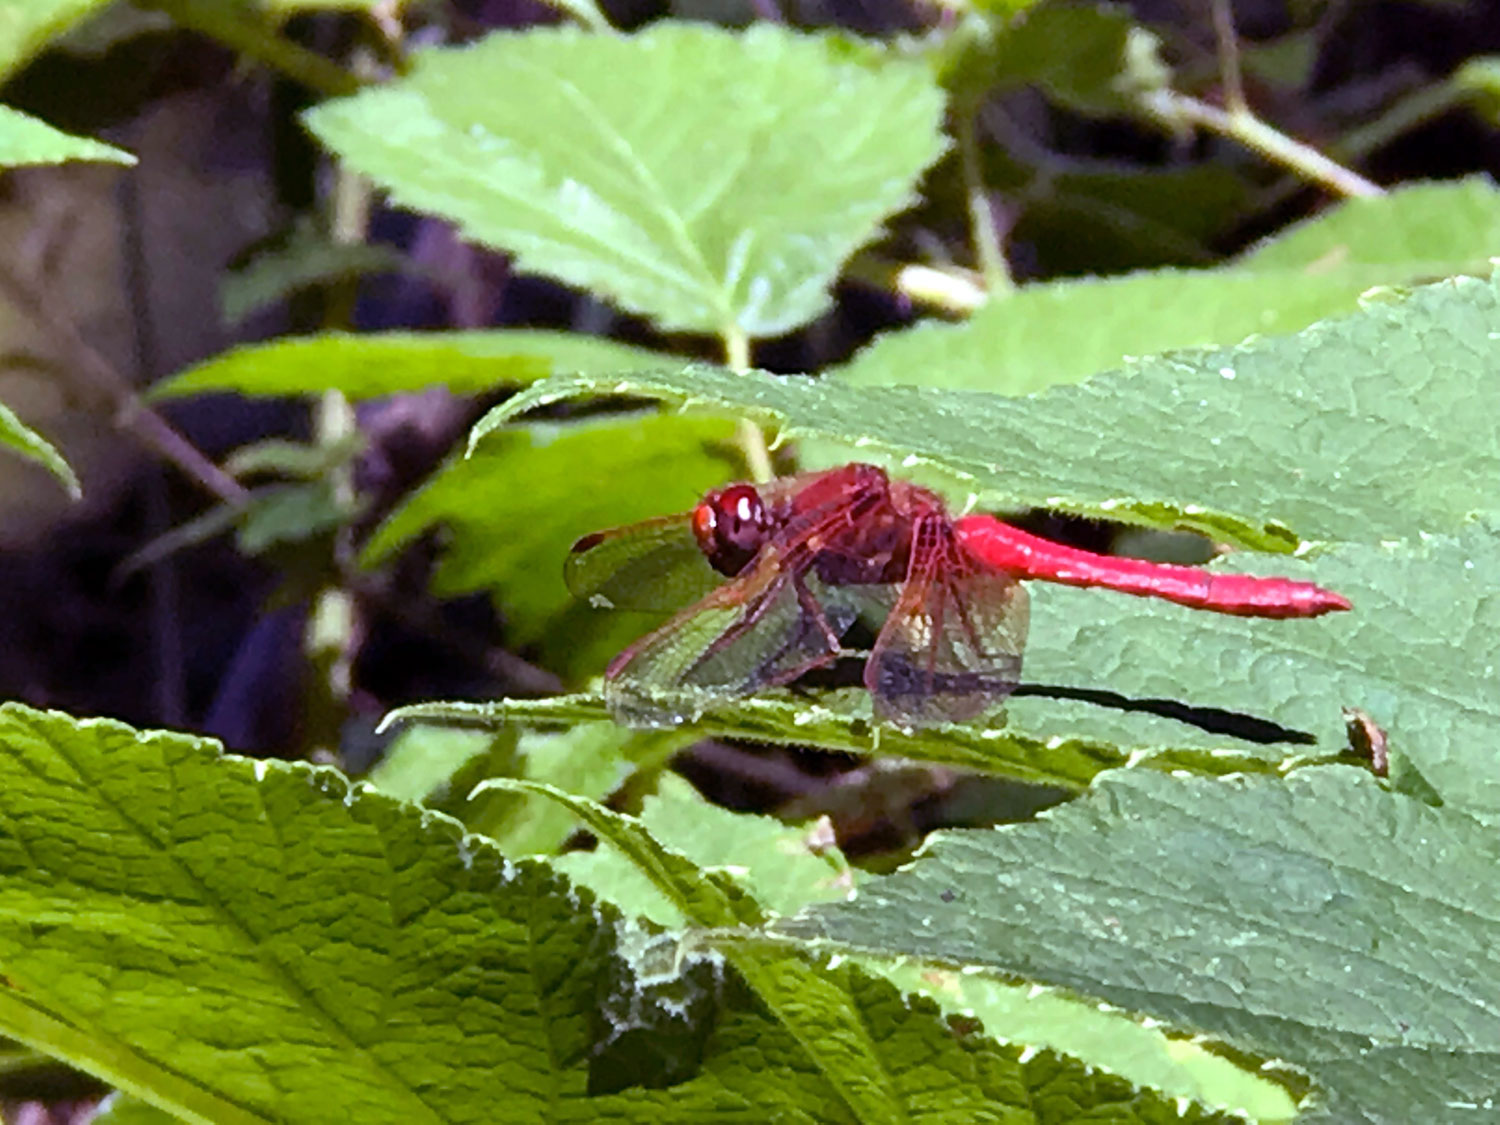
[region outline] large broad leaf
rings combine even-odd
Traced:
[[[36,118],[0,104],[0,168],[34,165],[58,164],[73,161],[100,161],[131,165],[137,161],[130,153],[98,141],[62,132]]]
[[[1494,691],[1495,671],[1500,665],[1500,555],[1493,527],[1474,527],[1458,538],[1429,536],[1417,541],[1320,553],[1311,572],[1353,600],[1355,611],[1313,621],[1259,621],[1215,617],[1174,606],[1152,606],[1109,592],[1033,587],[1033,629],[1027,652],[1026,677],[1042,682],[1109,690],[1134,698],[1172,697],[1196,706],[1245,711],[1313,736],[1322,749],[1336,748],[1345,738],[1343,707],[1359,708],[1389,735],[1392,780],[1402,787],[1488,818],[1500,817],[1500,775],[1493,767],[1494,748],[1500,745],[1500,699]],[[1011,708],[1016,720],[1035,730],[1047,722],[1048,700],[1024,699]],[[1086,714],[1076,714],[1068,729],[1083,737],[1102,735]]]
[[[70,495],[76,498],[81,495],[81,485],[72,469],[57,450],[49,442],[27,426],[7,407],[0,403],[0,445],[45,468],[66,488]]]
[[[1361,295],[1374,286],[1411,284],[1459,273],[1489,273],[1489,259],[1500,252],[1500,194],[1489,180],[1476,178],[1455,184],[1414,185],[1381,197],[1349,200],[1327,214],[1296,227],[1229,264],[1209,271],[1161,270],[1116,277],[1059,281],[1027,286],[984,307],[962,324],[927,323],[883,336],[835,375],[860,386],[910,384],[1022,394],[1077,381],[1143,355],[1188,347],[1236,345],[1250,336],[1295,332],[1319,319],[1355,309]]]
[[[1372,542],[1458,527],[1471,513],[1495,506],[1500,470],[1500,439],[1486,411],[1479,409],[1500,365],[1500,290],[1494,282],[1460,279],[1419,289],[1405,299],[1375,302],[1345,319],[1322,323],[1291,337],[1256,341],[1237,348],[1150,358],[1124,371],[1026,398],[902,387],[854,388],[832,380],[736,375],[710,368],[616,378],[557,378],[537,384],[486,415],[474,429],[473,442],[535,405],[591,394],[631,393],[751,417],[779,428],[783,436],[828,438],[966,477],[983,506],[1036,505],[1147,525],[1184,527],[1251,547],[1285,550],[1306,538]]]
[[[330,333],[235,348],[167,379],[152,389],[154,397],[175,397],[229,390],[245,396],[301,396],[336,390],[355,400],[443,387],[459,394],[487,392],[508,385],[523,385],[560,372],[610,373],[658,366],[669,359],[663,354],[607,340],[568,333],[530,330],[495,330],[459,332],[346,334]]]
[[[1305,1119],[1338,1122],[1472,1122],[1489,1114],[1500,1078],[1500,1015],[1495,1004],[1500,907],[1493,872],[1500,856],[1493,830],[1461,814],[1384,791],[1368,773],[1332,767],[1300,772],[1289,779],[1185,780],[1132,771],[1113,773],[1092,793],[1026,826],[939,835],[912,867],[868,884],[854,902],[821,905],[782,925],[789,933],[869,950],[994,969],[1053,984],[1214,1036],[1236,1047],[1310,1071],[1319,1092]]]
[[[1035,995],[1029,986],[1007,986],[971,973],[937,973],[927,966],[886,963],[869,964],[906,991],[931,995],[951,1014],[980,1018],[988,1031],[1007,1041],[1048,1046],[1085,1059],[1135,1083],[1228,1109],[1253,1107],[1262,1120],[1290,1119],[1294,1109],[1285,1091],[1187,1043],[1170,1041],[1158,1030],[1143,1026],[1124,1015],[1050,993]],[[640,818],[642,828],[701,867],[719,867],[735,872],[767,907],[784,916],[810,903],[855,898],[859,873],[845,866],[837,850],[815,845],[815,833],[765,817],[737,814],[708,804],[681,779],[666,774],[656,795],[645,800]],[[643,914],[668,927],[684,927],[686,920],[640,870],[613,847],[567,853],[556,862],[571,877],[630,914]]]
[[[1124,1082],[1093,1077],[1084,1069],[1047,1055],[1036,1059],[1028,1051],[1019,1070],[1013,1065],[1018,1056],[983,1048],[955,1027],[936,1038],[923,1036],[923,1020],[936,1009],[907,1001],[856,966],[814,966],[796,947],[760,941],[742,927],[766,917],[764,909],[729,872],[705,870],[674,849],[666,847],[644,823],[552,789],[509,782],[511,787],[536,790],[572,810],[604,843],[618,850],[676,914],[705,935],[798,1043],[826,1081],[831,1095],[815,1103],[789,1090],[781,1113],[816,1121],[983,1121],[1007,1108],[1015,1121],[1070,1121],[1081,1117],[1124,1122],[1168,1120],[1179,1114],[1193,1122],[1221,1118],[1153,1095],[1131,1092]],[[792,877],[801,887],[777,887],[772,893],[795,900],[814,894],[803,874]],[[703,852],[715,852],[713,841],[699,841]],[[976,1065],[987,1053],[992,1070]]]
[[[487,1122],[511,1122],[946,1121],[1065,1122],[1090,1109],[1122,1121],[1173,1122],[1176,1107],[1076,1065],[951,1031],[934,1011],[853,968],[822,970],[786,947],[729,954],[751,968],[757,999],[703,956],[630,927],[540,863],[509,860],[449,819],[354,786],[333,770],[219,757],[212,743],[5,705],[0,711],[0,892],[1,1029],[192,1122]],[[603,809],[567,802],[650,866],[700,921],[745,919],[759,910],[731,880],[702,871]]]
[[[565,425],[539,424],[516,431],[475,457],[453,461],[413,495],[374,533],[363,556],[368,564],[378,563],[432,525],[448,528],[447,546],[431,582],[438,596],[455,596],[482,590],[492,593],[517,641],[541,643],[548,660],[596,670],[601,664],[599,645],[619,647],[642,623],[603,616],[575,599],[563,583],[563,567],[570,546],[578,537],[602,528],[691,508],[703,492],[735,473],[729,451],[734,427],[721,420],[636,414]]]
[[[743,33],[667,22],[630,37],[557,28],[493,36],[472,48],[424,53],[410,76],[387,87],[323,105],[307,117],[313,132],[348,163],[390,190],[397,202],[457,221],[469,236],[515,254],[520,267],[587,288],[672,329],[765,336],[788,332],[818,315],[828,304],[827,290],[846,256],[877,233],[881,221],[910,202],[918,175],[940,153],[941,94],[921,65],[883,58],[866,67],[844,40],[806,36],[763,24]]]

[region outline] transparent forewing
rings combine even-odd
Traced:
[[[572,594],[598,608],[665,611],[678,609],[701,599],[724,582],[724,577],[715,571],[699,549],[686,515],[675,515],[587,535],[575,543],[564,565],[564,578]]]
[[[1027,595],[1019,582],[1006,574],[977,568],[954,547],[948,528],[935,520],[922,522],[915,531],[912,566],[900,597],[886,621],[866,665],[865,682],[874,697],[877,714],[905,725],[920,726],[963,721],[978,715],[1008,695],[1018,683],[1029,618]]]
[[[854,611],[837,599],[828,608],[820,603],[817,582],[783,567],[775,554],[764,556],[744,581],[721,587],[630,647],[612,663],[607,673],[607,693],[619,714],[639,716],[643,702],[681,693],[684,709],[701,709],[710,698],[746,695],[764,687],[787,683],[804,673],[834,661],[840,652],[838,639],[854,620]]]

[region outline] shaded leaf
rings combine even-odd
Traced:
[[[1386,792],[1366,772],[1318,768],[1285,779],[1184,780],[1136,771],[1111,773],[1091,794],[1028,825],[938,835],[915,866],[865,886],[856,902],[819,905],[781,926],[795,935],[960,965],[980,965],[1062,987],[1215,1036],[1242,1050],[1307,1069],[1320,1090],[1304,1119],[1346,1122],[1469,1121],[1500,1082],[1500,1019],[1494,1000],[1497,901],[1489,872],[1500,858],[1493,831],[1470,818]]]
[[[795,946],[739,939],[731,930],[709,939],[800,1045],[826,1081],[828,1091],[819,1104],[787,1098],[782,1113],[819,1121],[973,1121],[1007,1106],[1028,1113],[1022,1120],[1065,1121],[1095,1111],[1114,1121],[1209,1120],[1212,1115],[1174,1105],[1158,1096],[1136,1092],[1119,1080],[1096,1080],[1075,1064],[1049,1056],[1030,1059],[1017,1069],[1018,1056],[948,1029],[932,1035],[935,1007],[903,998],[886,983],[849,964],[838,969],[811,964]],[[543,793],[575,812],[609,846],[619,849],[692,926],[718,930],[757,920],[761,910],[733,881],[702,870],[674,850],[664,847],[641,822],[551,789],[503,781],[495,784]]]
[[[1137,26],[1125,5],[1051,2],[1034,5],[1008,25],[994,31],[995,44],[985,56],[985,71],[991,86],[999,90],[1036,84],[1055,101],[1085,113],[1119,113],[1129,106],[1123,79],[1128,68],[1127,48],[1131,30]]]
[[[873,724],[868,698],[858,691],[829,694],[814,702],[782,692],[769,692],[723,705],[678,728],[699,738],[718,737],[781,745],[809,746],[867,755],[875,754],[1008,776],[1024,781],[1081,791],[1103,770],[1128,766],[1220,776],[1235,773],[1279,774],[1307,763],[1308,759],[1289,755],[1282,749],[1207,745],[1190,745],[1196,740],[1184,735],[1185,746],[1132,746],[1058,732],[1050,736],[1005,726],[1001,718],[988,725],[970,724],[929,729],[916,734]],[[399,708],[387,715],[385,723],[414,720],[486,727],[511,723],[550,728],[606,719],[610,712],[599,694],[580,694],[540,700],[503,700],[490,703],[428,703]],[[1159,725],[1145,724],[1137,729],[1160,734]]]
[[[670,328],[717,334],[777,335],[804,324],[828,307],[827,290],[846,256],[877,233],[881,221],[911,201],[916,178],[940,153],[941,95],[920,65],[889,59],[864,67],[841,38],[798,35],[767,24],[737,34],[704,26],[665,22],[628,37],[558,28],[492,36],[464,50],[426,52],[405,80],[312,110],[307,123],[325,144],[408,206],[457,221],[469,236],[514,254],[520,267],[584,287]]]
[[[343,243],[319,234],[310,224],[298,224],[281,244],[266,248],[245,264],[228,273],[221,284],[219,297],[222,316],[227,323],[235,325],[256,310],[316,286],[360,279],[368,275],[398,272],[407,267],[407,260],[392,247],[367,242]]]
[[[1489,259],[1500,252],[1500,192],[1486,179],[1475,178],[1454,184],[1411,185],[1381,197],[1346,201],[1324,215],[1297,226],[1228,265],[1208,271],[1158,270],[1115,277],[1057,281],[1024,286],[1008,298],[993,300],[960,325],[932,322],[884,335],[834,375],[860,386],[914,384],[1023,394],[1081,380],[1144,355],[1182,348],[1235,345],[1250,337],[1295,332],[1322,318],[1354,310],[1361,295],[1374,286],[1409,284],[1466,272],[1489,273]]]
[[[687,782],[669,773],[660,778],[658,792],[645,800],[639,819],[643,829],[700,867],[726,869],[742,880],[757,900],[773,913],[790,915],[808,903],[845,898],[853,891],[849,868],[835,852],[814,853],[806,829],[790,827],[770,817],[731,812],[706,802]],[[598,849],[592,852],[573,852],[559,858],[555,865],[575,880],[632,915],[640,915],[669,928],[680,929],[690,924],[687,918],[615,849]]]
[[[1490,766],[1493,747],[1500,744],[1500,703],[1492,688],[1500,654],[1500,554],[1492,527],[1480,525],[1455,538],[1427,536],[1418,541],[1320,552],[1309,572],[1352,597],[1355,611],[1313,621],[1258,622],[1214,617],[1170,605],[1147,612],[1122,595],[1033,585],[1033,629],[1027,651],[1027,672],[1045,682],[1100,687],[1134,697],[1168,696],[1202,706],[1249,712],[1315,737],[1321,749],[1333,749],[1347,741],[1343,706],[1359,708],[1389,736],[1391,782],[1412,792],[1432,792],[1447,805],[1491,818],[1500,817],[1500,778]],[[1027,725],[1041,725],[1046,702],[1027,699],[1014,710]],[[1070,727],[1081,736],[1101,736],[1085,713]]]
[[[105,0],[0,0],[0,85],[53,39],[67,30],[92,10],[105,7]]]
[[[152,390],[153,398],[175,397],[228,390],[247,396],[300,396],[335,390],[354,400],[443,387],[460,394],[481,393],[566,372],[606,373],[659,366],[666,356],[601,338],[535,329],[415,333],[323,334],[236,347],[159,383]]]
[[[703,492],[734,474],[729,449],[734,426],[719,421],[633,413],[562,424],[540,423],[517,430],[474,457],[451,461],[390,516],[372,536],[362,556],[366,565],[376,565],[432,525],[446,527],[446,548],[430,583],[435,594],[446,597],[487,590],[504,612],[514,637],[521,643],[539,642],[547,662],[594,670],[641,625],[640,616],[608,618],[575,601],[563,582],[563,566],[573,541],[591,531],[692,507]]]

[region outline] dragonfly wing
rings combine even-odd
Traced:
[[[724,582],[724,577],[713,569],[695,541],[687,516],[675,515],[587,535],[574,544],[564,566],[564,578],[572,594],[597,608],[617,608],[637,610],[675,610],[701,599]]]
[[[1006,574],[978,567],[954,545],[950,530],[936,520],[922,521],[915,530],[912,564],[905,584],[866,663],[865,682],[875,700],[877,715],[913,727],[965,721],[988,709],[1011,692],[1019,681],[1022,654],[1029,620],[1027,596],[1019,581]]]
[[[808,671],[835,661],[839,653],[838,639],[853,621],[853,613],[841,605],[825,611],[803,574],[782,568],[780,556],[766,551],[748,576],[719,588],[622,652],[606,672],[606,696],[617,715],[627,722],[667,723],[688,719],[718,699],[747,695],[764,687],[787,683]]]

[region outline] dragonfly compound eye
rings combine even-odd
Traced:
[[[692,527],[699,546],[709,563],[719,572],[730,577],[739,575],[756,555],[768,536],[770,529],[764,503],[756,488],[747,484],[740,484],[707,494],[692,513]]]

